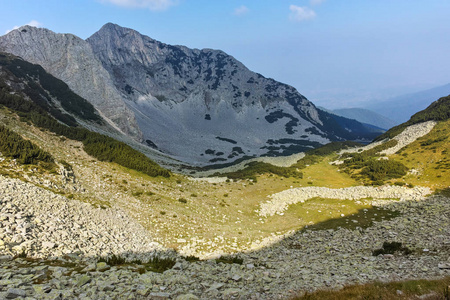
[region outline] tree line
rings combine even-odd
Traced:
[[[36,103],[25,99],[17,94],[11,94],[9,86],[4,81],[0,81],[0,105],[4,106],[17,113],[22,121],[31,123],[39,128],[48,130],[58,135],[82,142],[85,152],[101,161],[113,162],[125,167],[139,171],[154,177],[158,176],[169,177],[171,172],[161,167],[142,153],[122,142],[116,140],[108,136],[93,132],[81,127],[71,127],[61,123],[51,116],[51,111],[47,111]]]

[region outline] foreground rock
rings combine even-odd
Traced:
[[[446,198],[435,196],[419,201],[398,201],[388,204],[389,208],[399,211],[401,216],[388,221],[376,222],[371,228],[352,230],[342,228],[337,230],[315,231],[307,230],[294,234],[275,244],[254,252],[239,254],[243,264],[232,264],[218,263],[214,260],[191,262],[162,250],[155,252],[155,246],[141,228],[125,216],[112,209],[96,209],[89,205],[69,200],[20,181],[0,177],[1,221],[0,239],[4,242],[0,252],[0,299],[27,297],[42,299],[262,299],[286,298],[299,291],[310,291],[320,288],[339,288],[346,284],[361,283],[377,280],[386,281],[449,276],[450,272],[450,201]],[[143,265],[150,256],[161,255],[174,258],[176,263],[173,267],[161,273],[152,272],[144,269],[140,262],[115,266],[98,261],[97,257],[107,252],[114,253],[121,249],[129,257],[140,257]],[[372,250],[381,247],[384,241],[397,241],[412,250],[412,254],[406,256],[401,254],[372,256]],[[15,245],[25,246],[31,255],[40,259],[12,258]]]
[[[14,256],[23,252],[32,257],[40,257],[61,256],[68,253],[77,252],[92,256],[99,255],[130,253],[149,253],[163,248],[158,244],[153,242],[141,225],[131,219],[123,212],[111,208],[99,207],[66,198],[49,191],[21,181],[7,178],[0,176],[0,249],[1,253]]]

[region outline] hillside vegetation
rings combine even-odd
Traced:
[[[303,173],[299,170],[306,168],[307,166],[315,164],[323,160],[324,157],[342,149],[347,149],[351,147],[362,146],[358,142],[347,141],[345,142],[332,142],[318,148],[307,151],[302,159],[298,160],[295,164],[289,167],[281,167],[275,166],[269,163],[261,162],[251,162],[245,165],[243,169],[233,172],[219,173],[215,173],[214,176],[225,176],[232,180],[245,179],[251,179],[256,182],[257,178],[257,175],[268,174],[272,174],[287,178],[291,177],[299,179],[303,179]]]
[[[18,82],[26,83],[23,92],[36,104],[46,111],[50,113],[59,120],[71,126],[76,126],[75,119],[67,114],[59,111],[55,105],[54,100],[56,98],[64,110],[82,120],[93,121],[100,124],[104,122],[91,103],[76,94],[62,81],[47,73],[41,66],[30,63],[10,55],[0,53],[0,65],[12,73]]]
[[[24,139],[18,134],[12,131],[1,125],[0,126],[0,153],[4,156],[16,159],[18,163],[25,164],[36,164],[41,163],[47,168],[54,167],[54,159],[48,152],[44,151],[35,144],[29,141]]]
[[[124,143],[107,136],[93,132],[78,126],[76,120],[71,116],[62,112],[51,106],[45,96],[45,92],[38,84],[43,77],[48,85],[52,86],[56,79],[47,74],[36,66],[14,58],[11,65],[5,65],[11,68],[20,62],[21,76],[27,76],[36,77],[37,82],[32,81],[24,87],[24,93],[28,96],[30,100],[26,100],[24,96],[20,95],[21,91],[15,91],[7,84],[7,80],[11,81],[11,78],[17,82],[25,82],[8,71],[0,80],[0,104],[17,113],[23,122],[30,122],[40,128],[45,129],[73,140],[82,141],[84,146],[84,150],[90,155],[102,161],[113,162],[128,168],[140,171],[151,176],[162,176],[166,177],[170,176],[170,172],[157,164],[143,154]],[[88,119],[99,121],[98,117],[94,112],[92,105],[88,104],[85,100],[70,93],[65,90],[66,86],[60,81],[56,81],[56,87],[53,92],[61,97],[69,96],[69,105],[72,112],[77,108],[75,115],[79,116],[81,115]],[[33,66],[39,70],[38,74],[25,75],[24,70],[34,70]],[[5,64],[9,61],[4,59],[1,63]]]
[[[426,109],[416,114],[407,122],[393,128],[375,140],[380,141],[387,140],[374,147],[357,152],[353,151],[337,155],[338,151],[352,147],[360,146],[360,144],[352,142],[334,142],[306,152],[304,157],[290,167],[276,167],[266,163],[250,163],[242,170],[221,174],[231,179],[248,179],[257,180],[257,175],[268,173],[285,177],[304,178],[304,169],[322,162],[327,156],[327,161],[342,160],[342,164],[336,167],[342,172],[347,174],[358,183],[366,185],[382,185],[386,183],[401,185],[408,185],[421,184],[419,179],[424,177],[408,174],[408,171],[426,173],[431,183],[440,185],[441,179],[449,175],[444,173],[450,168],[450,162],[448,156],[450,142],[449,141],[450,96],[441,98],[433,103]],[[410,126],[431,120],[440,122],[431,132],[410,145],[406,145],[394,155],[386,156],[382,151],[395,147],[399,141],[393,139]],[[326,172],[330,172],[328,167]]]

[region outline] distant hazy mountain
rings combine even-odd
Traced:
[[[428,107],[432,102],[441,97],[450,95],[450,84],[449,84],[419,92],[400,96],[389,99],[389,100],[377,102],[366,106],[367,109],[372,110],[395,121],[398,124],[405,122],[414,114]]]
[[[336,109],[331,111],[340,116],[345,117],[350,119],[354,119],[362,123],[373,125],[379,128],[386,129],[386,130],[396,125],[396,122],[380,114],[370,110],[361,108],[345,108],[341,109]]]
[[[41,66],[54,76],[66,82],[71,89],[93,104],[103,117],[126,135],[183,162],[199,165],[230,162],[247,157],[285,155],[306,150],[332,141],[345,140],[367,140],[375,137],[373,132],[358,122],[333,115],[319,110],[293,87],[276,81],[251,71],[231,56],[219,50],[205,49],[192,49],[182,46],[175,46],[162,43],[131,29],[108,23],[85,41],[71,34],[58,34],[46,29],[27,26],[14,30],[0,38],[0,50],[14,54]]]
[[[353,117],[349,117],[341,115],[334,110],[330,110],[320,106],[317,108],[322,111],[327,112],[335,119],[337,123],[347,129],[351,130],[355,133],[362,132],[371,132],[373,136],[377,136],[385,132],[386,132],[387,128],[380,127],[380,126],[365,122],[362,122]],[[362,109],[363,111],[367,111],[366,114],[371,115],[370,113],[377,115],[378,114]],[[356,108],[354,109],[342,109],[345,110],[353,110],[357,111],[360,110]],[[360,117],[356,112],[355,115],[361,119],[365,119]],[[360,140],[364,143],[366,141]]]

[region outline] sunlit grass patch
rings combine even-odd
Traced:
[[[393,219],[401,214],[385,207],[372,207],[369,202],[364,200],[358,201],[321,198],[317,197],[308,200],[303,203],[298,203],[290,206],[285,215],[292,215],[298,218],[298,226],[302,225],[311,230],[322,230],[344,228],[350,229],[365,228],[372,226],[374,222]]]
[[[347,286],[340,290],[336,291],[330,291],[321,290],[311,293],[307,293],[302,296],[292,298],[292,300],[336,300],[359,299],[377,299],[384,300],[417,299],[440,299],[444,300],[449,299],[449,293],[450,277],[437,280],[414,280],[398,282],[382,283],[378,282],[361,285],[357,285]],[[424,295],[429,295],[426,297],[420,298],[418,297]]]

